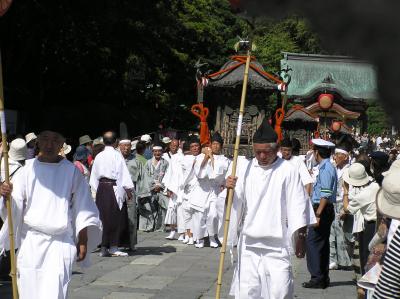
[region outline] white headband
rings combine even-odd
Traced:
[[[162,150],[162,147],[160,146],[153,146],[153,150]]]
[[[119,143],[120,144],[128,143],[131,144],[131,141],[128,139],[122,139],[124,140],[120,140]]]
[[[335,149],[335,155],[336,153],[340,153],[344,154],[349,155],[349,154],[350,153],[345,150],[338,148]]]

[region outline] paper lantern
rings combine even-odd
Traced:
[[[341,128],[342,124],[340,121],[333,121],[331,127],[332,131],[337,132],[339,132]]]
[[[332,107],[334,100],[334,96],[330,94],[320,94],[318,98],[318,102],[319,106],[322,110],[328,110]]]

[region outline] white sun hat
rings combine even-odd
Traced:
[[[9,156],[11,160],[18,161],[25,160],[27,155],[27,148],[25,140],[21,138],[17,138],[10,143]]]
[[[353,186],[359,187],[365,185],[370,181],[367,173],[364,166],[360,163],[354,163],[348,168],[346,168],[343,174],[343,180],[347,183]]]
[[[389,218],[400,219],[400,163],[396,163],[394,162],[388,171],[385,173],[381,188],[378,192],[376,196],[376,204],[379,211],[381,213]]]

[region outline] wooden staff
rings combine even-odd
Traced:
[[[244,112],[246,98],[248,78],[249,69],[251,57],[251,45],[249,45],[249,49],[247,51],[247,56],[244,74],[242,91],[240,107],[238,121],[237,126],[236,139],[234,149],[233,163],[231,176],[234,177],[236,176],[237,162],[239,152],[239,148],[241,132],[242,123]],[[227,206],[225,212],[224,233],[222,247],[220,253],[219,269],[218,274],[216,293],[216,299],[220,299],[222,282],[223,273],[224,267],[224,262],[228,237],[229,225],[234,192],[234,189],[228,189]]]
[[[7,195],[5,199],[6,203],[8,223],[10,244],[10,256],[11,270],[10,275],[12,279],[12,290],[14,299],[18,299],[18,294],[16,272],[15,245],[14,240],[14,230],[12,218],[12,207],[11,196]],[[8,155],[8,150],[6,128],[6,124],[4,108],[4,100],[3,81],[2,74],[1,51],[0,54],[0,118],[1,124],[2,146],[2,151],[4,159],[5,178],[5,183],[10,184],[9,170]]]

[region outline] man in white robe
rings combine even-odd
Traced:
[[[165,238],[171,240],[175,238],[176,231],[179,235],[178,241],[183,241],[184,237],[185,229],[183,217],[182,202],[182,195],[183,191],[181,187],[183,183],[183,177],[182,160],[184,156],[181,151],[178,151],[179,141],[175,139],[173,139],[170,144],[169,156],[164,153],[163,157],[169,158],[169,162],[168,167],[162,182],[165,185],[169,199],[168,206],[167,214],[166,215],[165,224],[170,226],[170,234]]]
[[[211,136],[211,146],[202,164],[206,169],[207,176],[210,182],[210,193],[207,201],[205,205],[205,217],[207,232],[210,242],[210,247],[215,248],[219,246],[218,234],[219,228],[219,224],[222,223],[225,206],[225,198],[220,199],[219,197],[225,186],[225,177],[231,161],[221,153],[223,145],[223,140],[221,136],[217,131]]]
[[[290,163],[278,157],[277,135],[265,120],[253,136],[253,146],[255,157],[248,163],[240,163],[237,173],[237,178],[229,176],[226,182],[226,188],[234,188],[238,198],[244,205],[244,218],[238,248],[238,261],[231,290],[231,294],[240,299],[258,298],[281,299],[293,298],[293,281],[290,257],[290,249],[295,247],[296,256],[301,259],[305,254],[305,238],[307,225],[315,223],[315,217],[309,210],[310,206],[305,196],[298,196],[304,192],[298,173]],[[291,245],[295,235],[295,246]]]
[[[58,155],[64,143],[64,138],[58,133],[51,131],[43,131],[38,138],[38,144],[40,152],[38,157],[27,161],[24,167],[14,175],[13,187],[3,183],[0,190],[3,196],[11,193],[14,208],[13,215],[13,220],[17,253],[17,271],[19,295],[21,299],[40,299],[67,298],[67,291],[72,272],[72,265],[75,260],[79,262],[87,261],[87,252],[91,252],[100,242],[101,234],[101,224],[97,208],[91,197],[89,186],[77,168],[66,159]],[[0,248],[9,249],[8,232],[3,231],[0,235]],[[5,206],[3,198],[0,202],[0,209],[4,214]]]
[[[202,161],[203,159],[199,157],[201,150],[201,146],[198,138],[194,136],[185,142],[184,146],[189,145],[189,150],[182,160],[183,180],[182,188],[183,190],[182,198],[183,216],[186,231],[185,238],[182,242],[188,245],[194,245],[193,231],[194,225],[193,212],[195,211],[192,207],[192,203],[191,199],[194,197],[195,191],[198,187],[199,182],[196,173],[196,167],[197,160]]]
[[[127,253],[118,250],[121,234],[125,228],[122,225],[121,219],[127,214],[126,210],[127,208],[123,201],[131,199],[134,186],[124,158],[119,151],[116,150],[117,144],[116,134],[110,131],[103,134],[103,141],[105,145],[105,149],[97,155],[93,164],[90,180],[90,186],[96,193],[96,204],[100,212],[100,218],[103,224],[103,233],[101,245],[101,251],[100,256],[105,257],[112,255],[115,256],[127,256]]]

